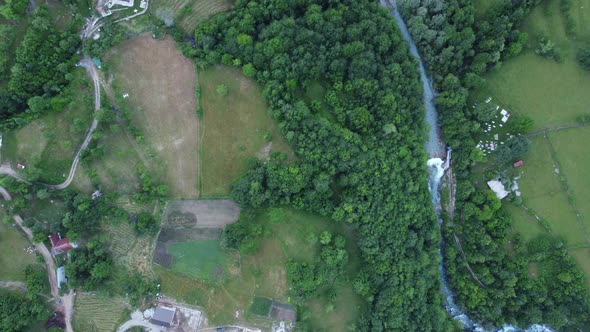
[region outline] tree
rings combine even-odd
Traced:
[[[42,302],[31,300],[13,293],[8,292],[1,295],[0,298],[0,330],[4,332],[18,332],[23,330],[31,324],[43,318],[46,316],[46,312]]]
[[[48,289],[48,284],[47,271],[44,269],[30,265],[25,268],[25,277],[27,288],[27,297],[31,299],[35,299],[38,294],[45,294]]]
[[[256,70],[252,64],[250,63],[249,63],[243,66],[243,74],[247,77],[254,77],[256,74]]]

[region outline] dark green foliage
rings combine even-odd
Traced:
[[[25,269],[25,277],[27,289],[27,297],[31,299],[35,299],[38,294],[45,294],[49,289],[48,285],[47,270],[37,266],[28,265]]]
[[[31,300],[16,294],[3,292],[0,296],[0,330],[4,332],[17,332],[22,331],[31,324],[48,316],[43,305],[42,301]]]
[[[500,163],[505,163],[509,162],[514,161],[521,158],[528,151],[530,144],[529,140],[522,136],[517,136],[507,140],[504,144],[499,146],[497,150],[494,153],[494,158]]]
[[[88,243],[83,247],[70,251],[70,261],[66,266],[66,276],[71,287],[87,290],[94,289],[109,277],[113,268],[113,263],[111,258],[107,252],[105,244],[98,241],[93,241]]]
[[[535,53],[545,58],[554,60],[561,63],[561,56],[559,52],[556,48],[555,43],[550,40],[547,37],[543,36],[539,38],[538,46],[535,50]]]
[[[425,168],[423,110],[419,101],[421,94],[415,62],[410,56],[390,16],[373,1],[353,1],[331,2],[301,0],[291,1],[267,1],[256,2],[237,1],[231,11],[217,15],[198,27],[195,33],[195,55],[210,63],[252,64],[274,117],[278,122],[280,130],[297,154],[298,162],[286,165],[284,160],[274,155],[268,163],[259,163],[233,186],[232,195],[242,206],[257,207],[288,205],[330,216],[337,221],[351,223],[357,226],[372,301],[369,305],[369,314],[359,324],[362,330],[402,330],[407,331],[444,330],[444,316],[437,275],[437,235],[434,216],[429,202]],[[327,264],[306,264],[295,262],[289,263],[290,279],[297,293],[305,296],[335,277],[342,261],[339,250],[325,252],[326,259],[334,258],[332,271],[324,269]],[[321,116],[299,97],[298,87],[306,87],[318,80],[328,87],[322,107],[326,116]],[[227,232],[232,242],[247,231],[236,225]]]
[[[149,213],[145,213],[145,212],[138,215],[132,216],[129,220],[131,226],[137,233],[141,235],[148,234],[153,235],[157,232],[158,228],[158,223],[153,216]]]
[[[590,71],[590,46],[586,45],[587,46],[580,47],[577,54],[577,59],[581,66],[586,70]]]
[[[133,197],[137,202],[142,203],[147,203],[152,201],[158,198],[165,197],[168,193],[168,186],[163,184],[158,184],[158,179],[154,179],[147,171],[143,166],[139,166],[137,169],[138,174],[139,172],[141,190],[139,193],[135,193]]]

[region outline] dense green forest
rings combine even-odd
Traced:
[[[41,6],[29,14],[19,8],[7,10],[22,2],[14,0],[1,7],[0,11],[8,20],[0,24],[0,73],[0,80],[7,83],[0,84],[0,123],[2,127],[9,128],[19,126],[44,113],[60,101],[55,99],[72,78],[71,73],[74,67],[74,56],[80,43],[78,30],[81,25],[81,18],[78,14],[65,29],[57,30],[55,19],[51,17],[46,6]],[[23,8],[27,8],[28,3],[26,0]],[[70,6],[74,6],[69,0]]]
[[[244,207],[291,205],[297,208],[330,216],[336,221],[354,224],[361,238],[359,243],[365,263],[355,283],[356,290],[368,301],[370,308],[356,326],[357,331],[420,331],[429,330],[442,331],[450,327],[442,305],[437,266],[439,237],[428,193],[425,164],[423,107],[420,103],[421,91],[414,60],[410,55],[391,16],[374,1],[269,1],[257,2],[237,1],[231,11],[216,15],[197,29],[195,35],[196,49],[184,47],[183,52],[212,64],[218,63],[243,66],[244,73],[255,77],[262,86],[273,115],[286,138],[294,148],[299,159],[296,163],[286,164],[280,156],[274,156],[269,163],[259,163],[233,186],[232,197]],[[297,284],[315,274],[311,267],[291,265],[289,279]],[[305,92],[317,81],[326,89],[325,98],[309,100]],[[298,287],[298,295],[305,296],[306,290]]]
[[[445,262],[451,287],[456,294],[457,302],[466,309],[472,318],[487,325],[500,325],[506,322],[519,324],[544,323],[561,330],[588,330],[590,326],[590,305],[582,274],[559,240],[541,237],[524,244],[518,237],[509,236],[510,220],[501,207],[501,203],[490,191],[483,191],[475,186],[476,181],[470,170],[473,161],[479,159],[475,149],[475,136],[486,116],[484,109],[467,106],[468,89],[477,88],[482,81],[480,75],[497,64],[521,52],[526,43],[527,35],[517,30],[530,10],[541,1],[504,1],[493,7],[482,17],[474,18],[474,5],[472,0],[439,1],[421,0],[417,1],[400,1],[402,13],[433,77],[439,94],[437,100],[441,124],[446,142],[453,147],[453,170],[457,178],[455,221],[446,216],[444,234],[447,239]],[[495,153],[494,158],[499,167],[515,160],[526,151],[527,141],[522,138],[516,138]],[[469,273],[453,239],[455,235],[459,238],[470,266],[483,285],[479,285]],[[524,133],[532,126],[529,120],[522,118],[512,123],[511,132]],[[529,278],[527,268],[530,263],[539,264],[543,275],[534,279]]]

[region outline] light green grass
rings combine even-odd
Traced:
[[[82,69],[77,69],[75,73],[75,79],[71,87],[73,91],[66,96],[72,100],[65,109],[57,111],[49,110],[45,115],[22,128],[8,133],[3,137],[2,160],[10,162],[15,170],[17,162],[23,164],[30,168],[37,167],[41,172],[40,180],[45,182],[56,183],[62,182],[68,174],[74,156],[85,137],[86,132],[92,122],[93,108],[92,104],[93,91]],[[77,131],[73,121],[79,121],[79,127]]]
[[[504,204],[503,206],[512,218],[512,222],[511,224],[513,231],[518,233],[522,236],[523,240],[528,241],[545,232],[545,230],[534,217],[528,214],[522,207],[511,204]]]
[[[590,133],[590,127],[584,127],[553,133],[549,137],[556,151],[561,167],[560,171],[567,181],[568,189],[575,199],[575,204],[581,215],[581,220],[583,224],[582,228],[586,237],[587,243],[590,243],[590,177],[588,177],[588,170],[590,166]]]
[[[316,239],[322,231],[327,230],[335,234],[345,235],[347,242],[347,250],[350,256],[348,268],[349,278],[353,278],[360,265],[360,256],[352,230],[344,225],[314,215],[293,211],[286,211],[283,223],[271,224],[266,213],[260,213],[254,222],[263,224],[264,234],[258,241],[260,245],[258,252],[254,255],[241,255],[241,263],[238,267],[230,263],[229,276],[221,285],[212,285],[189,279],[158,266],[153,268],[161,280],[162,290],[165,296],[172,296],[191,304],[204,306],[211,324],[246,323],[252,326],[269,329],[269,322],[258,316],[248,314],[256,296],[270,298],[284,302],[289,301],[289,292],[285,267],[287,260],[293,259],[311,262],[319,255],[319,246]],[[319,297],[304,304],[305,308],[311,312],[313,328],[317,330],[324,327],[329,331],[346,331],[347,323],[356,319],[364,303],[354,292],[350,282],[335,284],[335,290],[337,295],[335,311],[326,314],[327,300],[321,291]],[[240,311],[240,318],[235,318],[235,311]]]
[[[527,207],[531,208],[541,217],[547,220],[554,234],[562,236],[567,241],[568,245],[578,245],[584,243],[584,236],[573,210],[559,182],[558,175],[555,171],[556,167],[551,156],[549,145],[545,142],[543,137],[538,137],[532,140],[531,150],[524,159],[525,164],[520,168],[524,173],[518,181],[521,190],[524,203]]]
[[[590,91],[590,75],[581,69],[575,58],[578,44],[583,40],[585,35],[590,35],[590,25],[578,24],[577,28],[584,32],[576,39],[568,39],[565,34],[563,20],[559,10],[559,1],[548,1],[534,9],[525,23],[523,30],[529,34],[529,42],[530,48],[524,50],[523,54],[511,59],[487,76],[488,90],[507,103],[514,110],[527,115],[534,119],[536,128],[544,128],[566,123],[572,123],[578,115],[588,113],[588,91]],[[558,63],[535,54],[534,50],[537,46],[537,38],[540,34],[544,34],[556,44],[563,58],[563,63]],[[581,7],[590,8],[590,0],[574,1],[574,7]],[[581,16],[577,14],[573,18]]]
[[[27,265],[36,263],[36,258],[34,253],[30,254],[25,251],[26,248],[32,246],[22,233],[10,224],[0,220],[0,266],[3,266],[0,270],[0,280],[9,281],[24,281],[24,270]],[[2,218],[6,215],[2,212],[0,215]]]
[[[225,265],[227,264],[228,258],[225,252],[222,248],[219,240],[203,240],[199,241],[181,242],[172,244],[167,247],[168,253],[174,256],[172,270],[186,275],[190,277],[207,281],[217,281],[217,279],[221,279],[223,275],[216,276],[216,272],[225,273]]]
[[[73,322],[74,331],[99,332],[111,332],[115,330],[118,325],[128,318],[125,314],[125,309],[128,307],[123,298],[116,298],[99,295],[94,296],[88,295],[80,295],[75,298]]]
[[[589,292],[590,290],[590,249],[588,248],[582,248],[578,249],[568,251],[570,252],[570,253],[574,258],[586,276],[586,281],[588,288]]]
[[[259,157],[262,149],[267,143],[264,138],[265,133],[270,133],[272,137],[272,151],[290,152],[290,150],[280,134],[274,121],[268,114],[261,90],[254,81],[243,76],[239,69],[221,66],[214,66],[199,72],[199,80],[201,85],[202,97],[203,118],[201,122],[201,192],[203,196],[228,196],[231,182],[246,171],[249,159]],[[215,89],[219,84],[225,84],[230,92],[225,96],[220,96]]]

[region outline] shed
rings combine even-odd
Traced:
[[[63,265],[56,270],[57,282],[58,289],[59,288],[61,288],[61,284],[67,283],[67,279],[65,273],[65,268]]]
[[[98,69],[100,69],[102,64],[101,65],[101,61],[96,57],[95,57],[92,59]]]
[[[520,160],[516,162],[513,164],[514,169],[515,168],[522,166],[524,164],[523,160]]]
[[[175,314],[175,310],[174,308],[162,307],[157,307],[150,321],[152,323],[161,326],[166,327],[170,327],[174,319]]]

